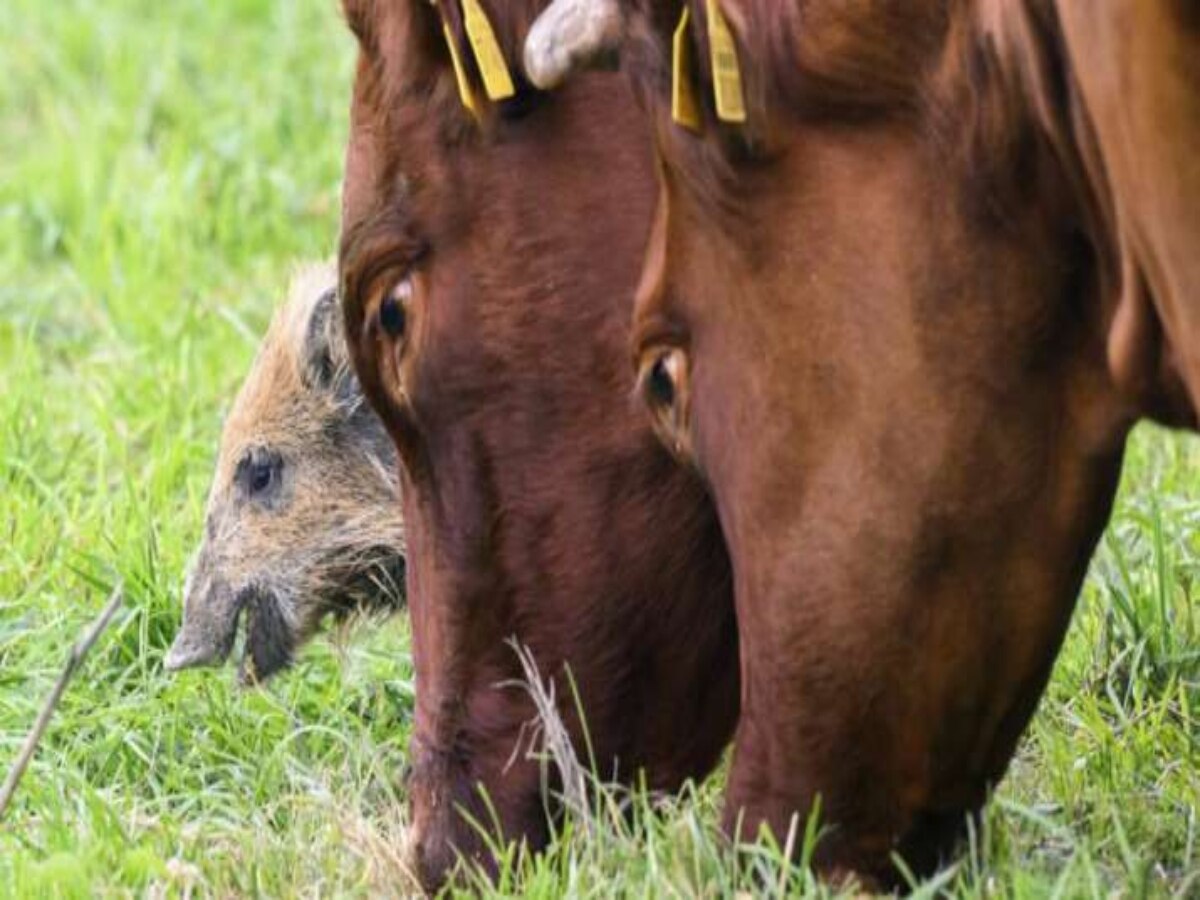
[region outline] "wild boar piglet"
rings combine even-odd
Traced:
[[[290,663],[299,647],[316,634],[327,617],[342,618],[358,610],[396,610],[404,605],[405,537],[400,508],[396,452],[381,423],[364,399],[345,352],[334,266],[322,264],[303,267],[294,278],[284,304],[278,309],[225,423],[208,501],[202,540],[191,561],[183,595],[183,624],[164,662],[169,671],[221,663],[231,654],[243,613],[247,621],[238,677],[244,683],[260,682]]]

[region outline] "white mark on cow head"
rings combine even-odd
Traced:
[[[557,86],[573,71],[585,67],[598,58],[615,51],[619,45],[623,30],[623,18],[618,0],[555,0],[535,21],[526,39],[524,50],[524,67],[529,78],[539,89],[548,90]]]

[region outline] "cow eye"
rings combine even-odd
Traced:
[[[279,487],[282,468],[282,458],[278,453],[262,448],[257,448],[247,452],[239,462],[235,479],[245,495],[251,499],[262,500],[272,496]]]
[[[407,328],[408,309],[413,295],[413,286],[411,278],[405,277],[392,288],[383,298],[380,304],[378,315],[379,324],[384,333],[397,341],[404,338]]]
[[[688,381],[689,373],[687,356],[682,348],[661,346],[643,354],[638,382],[641,394],[650,412],[653,425],[660,438],[678,458],[687,459],[690,453],[688,414],[690,389]]]
[[[674,380],[668,368],[667,359],[665,356],[656,359],[652,364],[647,383],[647,391],[653,400],[664,406],[673,405],[675,398],[675,387]]]
[[[668,409],[676,405],[682,385],[681,382],[686,373],[686,362],[683,351],[676,347],[660,350],[646,358],[641,379],[643,393],[651,408]]]

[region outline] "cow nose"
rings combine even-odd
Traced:
[[[433,897],[446,883],[456,861],[456,856],[445,836],[433,834],[429,829],[419,828],[415,824],[410,832],[405,854],[405,861],[409,870],[419,883],[422,889]]]

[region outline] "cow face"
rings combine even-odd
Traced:
[[[677,466],[655,439],[647,416],[632,400],[634,380],[628,364],[628,323],[654,192],[650,138],[624,81],[617,75],[591,75],[548,97],[529,91],[514,64],[515,97],[491,104],[473,79],[476,118],[463,110],[445,38],[466,53],[454,3],[441,5],[447,20],[425,2],[406,4],[348,4],[347,15],[361,42],[344,197],[341,265],[347,333],[364,390],[384,420],[401,454],[417,701],[411,753],[412,863],[427,887],[440,884],[459,855],[488,864],[479,835],[469,821],[499,824],[505,838],[542,844],[555,803],[542,792],[543,777],[520,743],[536,713],[526,694],[510,684],[522,674],[509,638],[529,648],[543,676],[555,680],[571,738],[582,748],[582,730],[565,676],[570,667],[602,775],[668,788],[710,769],[733,730],[738,696],[736,638],[728,563],[715,514],[696,475]],[[488,4],[493,26],[509,62],[524,30],[518,4]]]
[[[683,5],[598,0],[625,13],[623,53],[657,128],[661,188],[631,329],[640,395],[665,445],[710,485],[732,557],[742,654],[743,704],[727,798],[727,823],[746,834],[768,825],[780,840],[817,799],[831,831],[815,857],[823,869],[891,882],[890,854],[897,850],[918,873],[933,867],[1003,772],[1046,681],[1090,553],[1108,514],[1128,424],[1145,408],[1163,408],[1160,386],[1147,380],[1136,392],[1114,377],[1110,359],[1119,278],[1104,225],[1103,198],[1092,188],[1055,19],[1045,5],[731,0],[688,3],[690,23],[679,24]],[[742,116],[713,104],[714,13],[720,11],[736,58]],[[683,78],[701,100],[691,128],[674,121],[669,90]],[[732,78],[727,54],[719,75]],[[680,63],[680,42],[694,62]]]

